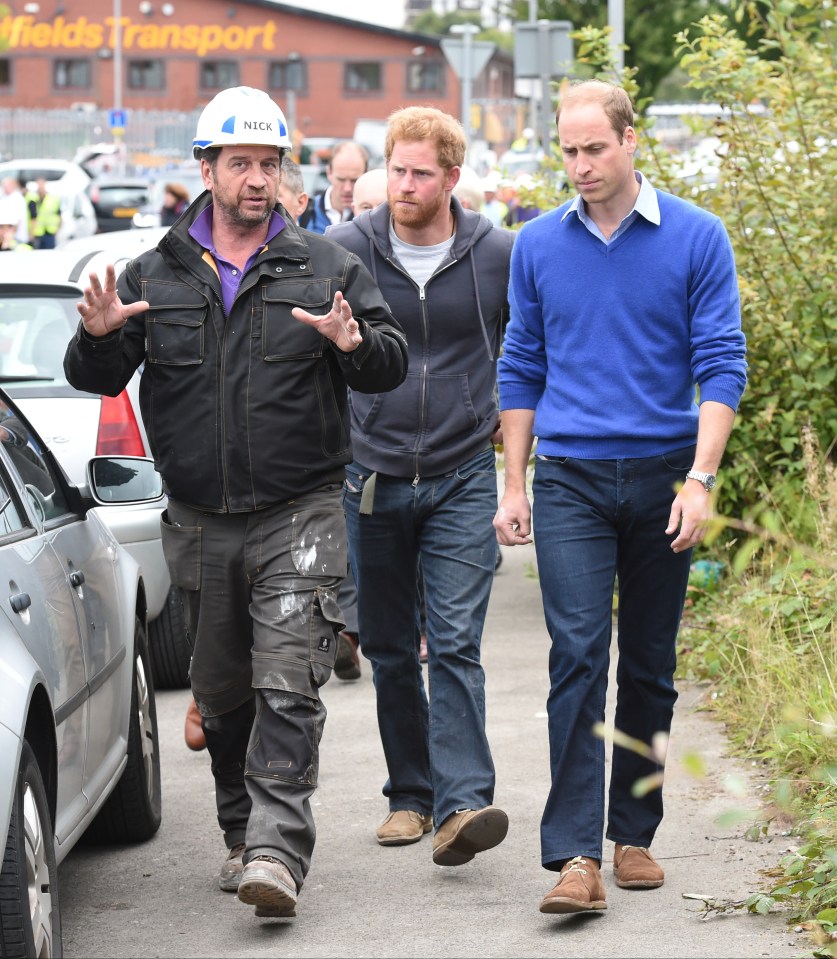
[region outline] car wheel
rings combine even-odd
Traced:
[[[126,768],[114,790],[88,829],[85,838],[96,843],[121,843],[147,840],[157,832],[161,821],[161,782],[159,744],[154,687],[143,622],[137,616],[135,628],[134,663]]]
[[[3,957],[58,956],[63,954],[56,860],[54,850],[53,827],[43,780],[35,755],[28,743],[24,739],[1,874],[0,891],[0,953]]]
[[[189,669],[192,651],[186,628],[182,596],[178,587],[171,586],[167,601],[161,612],[149,625],[149,636],[155,684],[159,688],[188,688],[190,684],[189,679]]]

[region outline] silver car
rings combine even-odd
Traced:
[[[140,372],[135,375],[124,392],[115,398],[78,391],[68,384],[63,372],[63,356],[80,320],[75,304],[81,299],[91,271],[103,276],[107,263],[114,263],[118,271],[160,231],[148,230],[103,234],[74,242],[57,250],[12,252],[0,254],[0,384],[15,399],[46,441],[74,483],[83,483],[88,459],[95,454],[149,456],[150,451],[138,404]],[[109,510],[104,518],[118,539],[139,562],[146,584],[151,654],[157,687],[188,687],[188,671],[191,653],[179,591],[172,586],[162,550],[159,517],[165,502]]]
[[[55,956],[63,954],[57,866],[85,832],[95,841],[120,843],[146,840],[155,834],[161,822],[161,786],[154,687],[146,637],[146,592],[139,565],[119,544],[98,513],[122,503],[160,503],[163,489],[151,459],[97,456],[88,465],[85,487],[71,486],[53,454],[4,391],[0,390],[0,761],[0,834],[4,848],[0,887],[0,956]]]

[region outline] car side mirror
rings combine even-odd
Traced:
[[[90,493],[95,501],[102,505],[148,503],[163,498],[162,480],[154,465],[154,461],[145,457],[115,456],[97,456],[90,460],[87,467],[87,480]]]

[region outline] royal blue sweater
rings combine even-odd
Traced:
[[[534,429],[540,454],[593,459],[610,459],[655,456],[696,442],[699,400],[715,400],[736,410],[746,383],[745,339],[740,326],[739,298],[733,251],[720,219],[679,198],[656,190],[660,211],[659,226],[639,216],[626,232],[607,245],[590,233],[574,211],[562,220],[569,203],[526,224],[519,233],[512,254],[509,298],[511,315],[498,372],[500,409],[535,409]]]

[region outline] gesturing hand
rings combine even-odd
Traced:
[[[353,352],[362,342],[362,337],[359,331],[359,324],[353,317],[350,305],[344,298],[342,292],[336,291],[330,312],[322,316],[317,316],[299,307],[293,308],[291,312],[296,319],[312,327],[334,343],[342,352]]]
[[[89,274],[90,286],[85,288],[83,301],[77,303],[77,309],[82,319],[86,331],[93,336],[100,337],[122,327],[131,316],[148,310],[149,304],[145,301],[140,301],[127,305],[123,304],[116,291],[116,274],[113,264],[106,267],[104,287],[100,282],[96,273]]]

